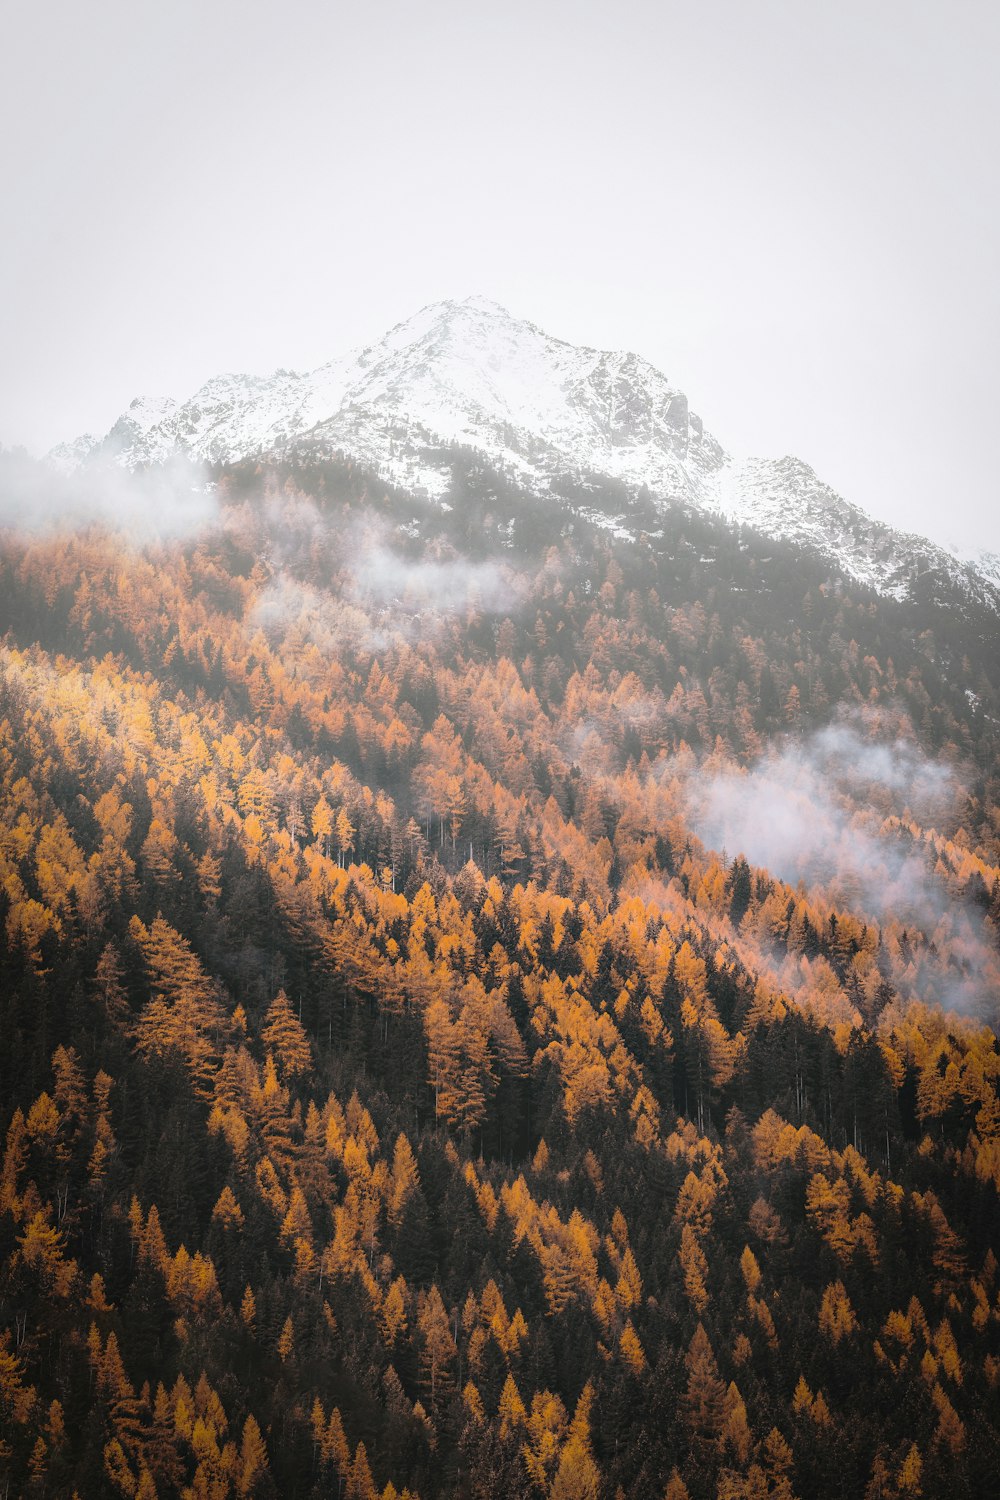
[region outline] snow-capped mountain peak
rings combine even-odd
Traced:
[[[725,455],[688,408],[687,398],[651,365],[634,354],[577,347],[553,338],[486,298],[430,304],[371,345],[303,375],[283,370],[266,377],[238,374],[215,377],[184,403],[134,403],[99,444],[89,440],[59,451],[64,462],[75,452],[109,452],[131,468],[158,462],[179,451],[206,461],[230,461],[306,442],[348,452],[386,472],[388,478],[442,494],[450,481],[446,465],[433,472],[425,450],[448,444],[474,445],[532,487],[570,469],[606,474],[663,492],[693,495],[695,478],[718,469]],[[393,428],[395,457],[389,454],[385,431]]]
[[[164,462],[177,455],[215,464],[295,451],[347,454],[399,486],[443,500],[452,483],[447,448],[472,447],[528,491],[544,496],[564,477],[614,479],[635,495],[642,488],[664,505],[679,500],[705,508],[771,536],[800,543],[828,557],[880,592],[905,597],[920,572],[937,571],[1000,603],[992,571],[881,524],[836,494],[799,458],[734,460],[707,431],[682,391],[639,354],[580,347],[555,338],[485,297],[429,304],[373,343],[304,374],[281,369],[267,377],[233,373],[215,377],[182,404],[166,398],[136,399],[100,441],[87,435],[49,455],[64,470],[101,457],[134,469]]]

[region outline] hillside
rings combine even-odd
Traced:
[[[435,449],[444,486],[425,494],[312,448],[214,465],[209,492],[170,540],[137,542],[97,521],[5,532],[0,560],[0,957],[5,1045],[0,1051],[0,1458],[12,1496],[423,1496],[832,1497],[989,1494],[1000,1457],[1000,1097],[1000,814],[997,616],[952,579],[919,572],[899,598],[874,590],[816,550],[604,478],[553,474],[545,499],[469,442]],[[127,482],[137,516],[150,501],[141,474]]]

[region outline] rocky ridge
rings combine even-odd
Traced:
[[[919,577],[936,576],[980,603],[1000,610],[1000,562],[960,557],[920,536],[903,533],[876,520],[825,485],[808,465],[795,457],[736,459],[709,433],[681,390],[638,354],[573,347],[482,298],[432,304],[370,345],[304,374],[282,369],[268,377],[234,374],[214,377],[185,402],[137,398],[102,439],[87,435],[54,450],[48,457],[64,470],[107,460],[134,469],[181,457],[214,464],[294,451],[351,456],[393,484],[443,501],[451,485],[450,447],[471,447],[528,492],[546,496],[561,480],[614,479],[632,496],[648,493],[657,504],[688,502],[771,537],[813,549],[883,595],[909,598]],[[616,529],[629,529],[628,514],[595,517]]]

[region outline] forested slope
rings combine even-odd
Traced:
[[[385,491],[349,464],[220,471],[215,522],[175,542],[136,546],[96,528],[4,536],[0,571],[0,1129],[0,1457],[8,1495],[259,1496],[843,1497],[990,1494],[1000,1456],[999,870],[997,621],[952,596],[903,605],[868,595],[812,557],[685,512],[633,505],[617,532],[587,517],[626,508],[605,486],[540,508],[461,453],[448,510]],[[786,787],[795,833],[766,845],[780,869],[753,854]],[[722,824],[745,833],[747,848],[714,840]]]

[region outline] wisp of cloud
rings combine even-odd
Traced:
[[[842,720],[806,739],[774,749],[748,771],[729,769],[705,779],[693,778],[688,788],[692,826],[705,843],[746,857],[792,884],[821,885],[876,921],[891,915],[929,930],[947,909],[950,900],[926,862],[923,846],[880,831],[885,818],[908,810],[923,824],[947,812],[960,789],[952,768],[931,761],[908,739],[876,744],[864,737],[858,724]]]
[[[80,530],[96,524],[138,543],[184,540],[217,523],[219,516],[218,501],[203,467],[182,459],[146,471],[130,472],[113,463],[85,465],[67,474],[17,451],[0,453],[0,528],[31,534]]]

